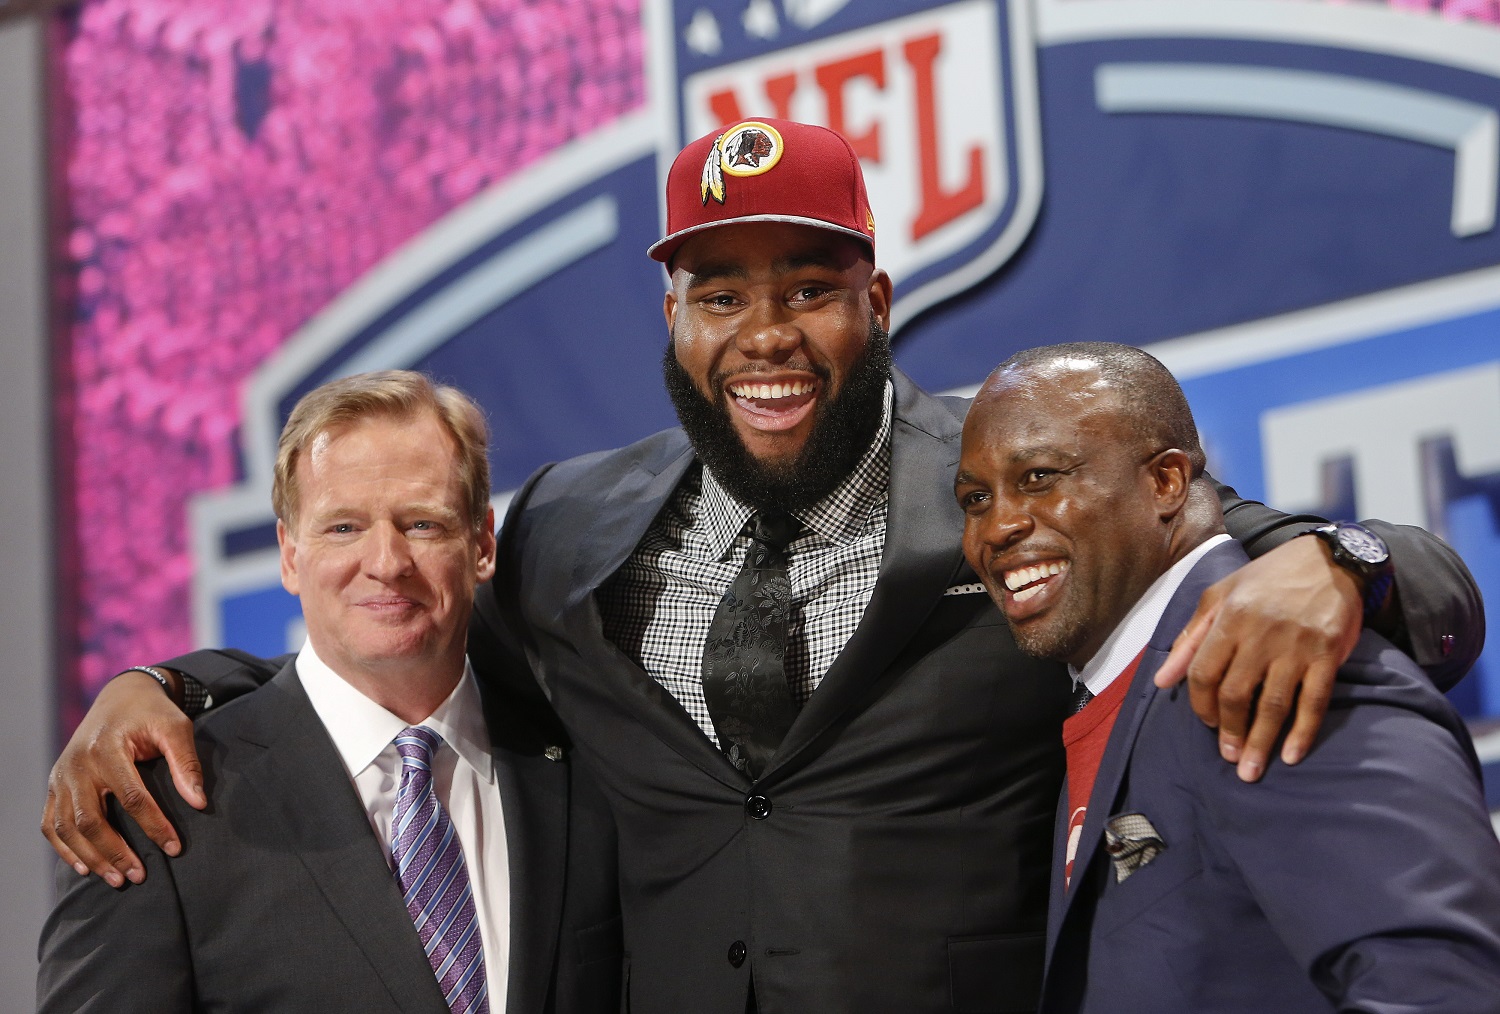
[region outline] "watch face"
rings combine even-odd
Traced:
[[[1337,533],[1341,545],[1354,556],[1364,562],[1376,565],[1384,563],[1388,558],[1388,552],[1382,540],[1362,527],[1348,526],[1339,526]]]

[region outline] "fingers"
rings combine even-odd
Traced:
[[[106,804],[110,795],[168,855],[180,852],[176,833],[144,786],[135,763],[158,755],[168,744],[176,751],[184,782],[191,788],[196,780],[201,801],[201,775],[191,744],[191,724],[148,675],[128,672],[107,684],[62,752],[49,777],[49,793],[43,819],[43,834],[62,858],[76,868],[94,872],[113,886],[145,880],[144,864],[108,820]]]
[[[1191,706],[1201,721],[1211,728],[1218,728],[1222,731],[1227,725],[1238,737],[1244,730],[1244,716],[1250,704],[1241,690],[1225,694],[1225,683],[1240,655],[1240,643],[1231,631],[1229,621],[1222,610],[1216,609],[1187,670],[1187,680]]]
[[[142,781],[136,768],[132,765],[106,773],[109,790],[115,795],[124,811],[154,843],[169,855],[175,856],[181,851],[176,832]],[[95,845],[113,850],[115,834],[112,827],[106,824],[107,834],[100,834],[97,839],[90,838]],[[140,883],[132,873],[144,879],[144,867],[125,873],[133,882]],[[126,851],[135,863],[140,863],[126,847]]]
[[[1168,688],[1175,685],[1187,676],[1189,666],[1212,625],[1217,607],[1204,597],[1190,620],[1174,641],[1173,647],[1154,677],[1154,683],[1159,688]]]
[[[57,806],[53,791],[50,786],[42,819],[41,830],[44,836],[62,860],[72,867],[79,874],[85,876],[90,872],[89,868],[59,836],[54,826],[54,813]]]
[[[184,800],[197,809],[202,810],[208,805],[203,786],[203,776],[202,767],[196,751],[191,722],[173,726],[158,737],[158,744],[167,762],[175,787]],[[177,854],[153,834],[142,824],[148,835],[171,854]]]
[[[1329,706],[1337,673],[1337,664],[1330,660],[1321,660],[1312,664],[1303,680],[1299,695],[1295,721],[1282,747],[1281,758],[1285,764],[1297,764],[1310,752]]]
[[[130,878],[137,884],[144,879],[144,866],[106,820],[103,798],[76,794],[63,782],[49,792],[49,800],[44,812],[43,833],[61,857],[83,876],[91,872],[118,889]]]
[[[1297,696],[1299,682],[1303,674],[1297,665],[1276,659],[1264,673],[1264,682],[1260,684],[1258,699],[1254,701],[1253,722],[1238,752],[1237,775],[1244,782],[1256,782],[1264,773],[1269,761],[1269,756],[1291,713]],[[1254,671],[1245,678],[1259,682],[1262,673]]]
[[[1352,648],[1360,633],[1360,601],[1351,577],[1329,561],[1326,548],[1317,539],[1295,539],[1226,577],[1206,591],[1198,611],[1172,655],[1197,647],[1185,668],[1193,711],[1208,725],[1218,727],[1220,753],[1246,782],[1262,777],[1283,727],[1296,715],[1281,755],[1294,763],[1309,751],[1327,708],[1336,669]],[[1158,675],[1157,685],[1169,685],[1176,669]]]

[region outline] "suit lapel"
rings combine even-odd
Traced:
[[[890,492],[885,543],[878,581],[859,624],[802,711],[766,771],[767,778],[789,763],[845,712],[915,634],[962,565],[961,541],[963,521],[950,490],[959,454],[961,423],[939,400],[923,393],[904,375],[893,370],[897,398],[893,420]]]
[[[851,706],[923,624],[929,611],[963,566],[961,546],[962,517],[950,493],[952,475],[958,460],[962,421],[938,399],[924,393],[900,371],[892,371],[895,388],[890,492],[885,546],[878,583],[861,621],[799,716],[763,777],[763,781],[812,743]],[[644,725],[690,762],[720,782],[739,791],[750,784],[707,739],[685,709],[659,683],[604,638],[594,593],[627,560],[696,458],[687,443],[659,469],[645,461],[628,470],[605,496],[592,526],[579,544],[564,621],[577,627],[574,643],[598,654],[598,671],[628,673],[629,687],[617,689]]]
[[[274,833],[299,857],[323,896],[365,955],[400,1010],[448,1010],[393,876],[385,862],[365,812],[332,743],[303,691],[293,663],[289,663],[267,686],[240,705],[250,711],[238,737],[262,752],[246,764],[247,783],[263,796],[268,821],[279,825]]]
[[[565,608],[572,610],[591,600],[598,587],[619,569],[644,537],[650,525],[672,495],[696,457],[684,437],[681,448],[660,463],[640,462],[627,469],[614,486],[600,497],[592,525],[578,544],[579,550],[575,558],[569,596]]]
[[[1113,728],[1095,780],[1074,865],[1074,889],[1069,891],[1062,907],[1064,920],[1092,880],[1090,866],[1101,848],[1104,822],[1112,815],[1143,721],[1157,692],[1153,678],[1167,656],[1178,633],[1186,626],[1206,588],[1247,561],[1238,543],[1227,542],[1207,552],[1179,585],[1148,643]]]
[[[1103,824],[1113,811],[1113,804],[1128,766],[1129,758],[1142,723],[1156,692],[1153,678],[1167,652],[1156,647],[1154,640],[1145,649],[1113,727],[1095,779],[1073,867],[1073,887],[1063,899],[1063,919],[1091,881],[1090,868],[1103,838]],[[1066,817],[1059,815],[1065,827]]]
[[[504,813],[509,869],[511,925],[507,1009],[513,1012],[541,1012],[546,1001],[552,967],[555,963],[565,881],[568,793],[568,775],[565,763],[551,761],[540,755],[516,753],[500,745],[494,748],[495,771]]]
[[[629,469],[603,497],[593,524],[579,544],[569,595],[564,609],[564,622],[575,630],[574,642],[585,655],[592,655],[595,672],[624,674],[624,681],[611,680],[611,689],[629,707],[641,723],[692,764],[716,780],[739,791],[749,785],[748,779],[708,740],[696,722],[670,692],[604,635],[595,592],[626,562],[697,458],[684,437],[681,449],[667,457],[663,468],[644,461]]]

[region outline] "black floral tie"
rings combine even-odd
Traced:
[[[785,658],[791,607],[791,589],[785,549],[800,529],[799,521],[784,512],[770,510],[757,513],[751,520],[751,542],[743,566],[719,604],[707,636],[702,664],[703,694],[722,748],[734,766],[754,779],[758,779],[794,721],[798,709],[791,696],[785,673]]]

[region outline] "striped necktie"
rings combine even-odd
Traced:
[[[423,725],[406,728],[394,741],[401,759],[401,778],[393,811],[391,856],[406,903],[448,1006],[456,1014],[488,1014],[487,982],[481,935],[464,857],[451,820],[435,794],[432,779],[432,757],[443,738]]]

